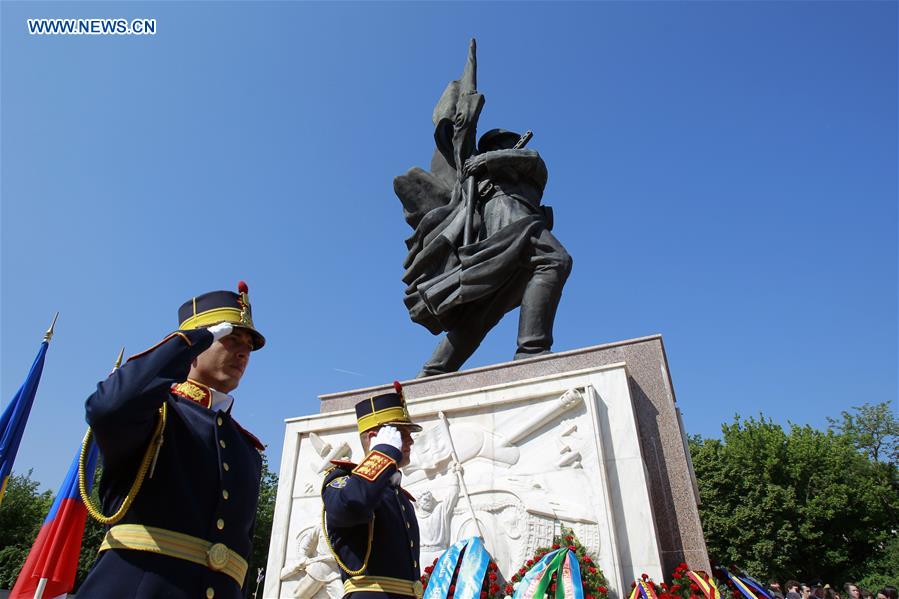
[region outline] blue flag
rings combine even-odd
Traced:
[[[45,340],[41,344],[39,350],[26,379],[0,417],[0,503],[2,503],[7,484],[31,409],[42,372],[49,342]]]

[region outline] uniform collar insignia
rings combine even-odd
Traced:
[[[210,407],[212,399],[212,392],[209,387],[188,379],[188,380],[177,384],[172,387],[172,392],[180,396],[191,400],[206,408]]]

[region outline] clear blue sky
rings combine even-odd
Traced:
[[[47,488],[57,488],[84,431],[83,402],[124,344],[129,355],[150,346],[176,326],[176,308],[190,296],[248,281],[257,323],[268,339],[236,393],[235,417],[269,444],[268,457],[278,467],[286,418],[319,411],[317,395],[413,377],[438,340],[407,318],[400,281],[407,228],[391,180],[413,165],[428,166],[433,146],[430,112],[447,82],[461,73],[470,36],[479,41],[479,86],[487,99],[480,128],[530,129],[551,173],[544,200],[556,209],[556,234],[576,260],[556,319],[556,351],[660,333],[664,336],[677,396],[689,432],[715,437],[736,412],[826,427],[826,417],[862,403],[897,399],[897,2],[372,3],[212,2],[170,3],[22,3],[2,1],[2,173],[2,382],[3,405],[20,385],[55,310],[62,312],[15,470],[28,470]],[[156,18],[156,36],[29,36],[27,17]],[[468,366],[486,365],[512,358],[517,315],[513,312],[494,330]]]

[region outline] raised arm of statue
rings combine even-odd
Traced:
[[[462,473],[462,468],[458,463],[453,463],[451,468],[453,473],[450,477],[451,481],[450,483],[449,492],[444,500],[444,508],[446,514],[451,514],[455,508],[459,498],[460,490],[459,477],[456,472]]]

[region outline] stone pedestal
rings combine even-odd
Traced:
[[[697,509],[697,493],[684,434],[669,375],[661,337],[655,336],[485,367],[403,383],[411,417],[425,428],[415,439],[412,462],[404,471],[403,485],[417,498],[416,510],[422,532],[422,565],[429,565],[449,543],[480,532],[503,574],[508,578],[541,546],[547,546],[563,525],[572,529],[597,559],[615,597],[626,597],[632,581],[644,572],[661,581],[682,560],[695,569],[710,570]],[[389,390],[387,385],[322,396],[322,413],[288,420],[264,593],[264,597],[340,597],[338,570],[321,537],[320,481],[331,459],[361,459],[353,407],[358,400]],[[462,467],[454,470],[453,448]]]

